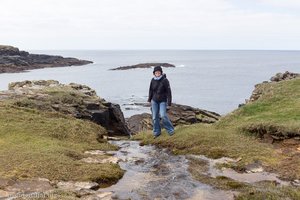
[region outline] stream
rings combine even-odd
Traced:
[[[141,147],[137,141],[111,141],[111,143],[120,147],[119,151],[115,152],[116,157],[121,160],[119,164],[122,169],[126,171],[122,179],[116,184],[110,187],[98,190],[102,192],[113,192],[113,199],[132,199],[136,200],[143,199],[196,199],[211,200],[215,199],[230,200],[234,197],[233,192],[213,189],[211,186],[201,183],[193,179],[191,175],[188,171],[188,161],[185,156],[177,156],[173,155],[167,150],[148,145],[142,146]]]

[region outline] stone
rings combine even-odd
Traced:
[[[100,187],[98,183],[94,182],[77,182],[71,181],[67,182],[61,181],[57,183],[57,186],[59,189],[73,191],[78,191],[84,189],[93,189],[91,190],[98,189]]]
[[[248,173],[256,173],[263,172],[264,170],[260,162],[255,162],[250,164],[249,164],[245,166],[245,171]]]
[[[286,80],[288,80],[300,77],[300,74],[296,73],[292,73],[292,72],[287,71],[284,73],[278,73],[270,79],[273,82],[278,82]]]
[[[217,113],[184,105],[178,104],[172,104],[172,105],[167,112],[170,119],[174,126],[181,125],[187,125],[197,123],[215,123],[222,116]],[[149,130],[153,129],[152,128],[152,115],[148,113],[144,113],[140,114],[134,115],[126,119],[127,124],[131,132],[131,133],[136,134],[142,131]]]
[[[297,180],[294,180],[290,183],[295,186],[300,187],[300,180],[296,179]]]
[[[48,180],[42,180],[36,179],[38,180],[19,180],[15,181],[15,183],[6,187],[5,190],[11,192],[26,192],[24,193],[33,192],[43,192],[55,189],[53,188]]]
[[[84,158],[80,160],[86,163],[102,164],[107,163],[117,164],[120,161],[119,158],[115,157],[102,158],[94,157],[86,157],[88,158]]]
[[[83,152],[86,154],[97,155],[105,155],[107,154],[103,151],[99,150],[92,150],[91,151],[87,151]]]

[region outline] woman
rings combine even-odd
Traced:
[[[170,136],[174,134],[174,128],[168,116],[167,115],[167,106],[171,106],[171,104],[172,98],[170,85],[168,80],[165,73],[164,75],[161,66],[156,66],[153,71],[154,76],[151,81],[149,91],[148,102],[151,102],[151,106],[153,125],[153,130],[154,138],[156,138],[161,134],[160,117],[162,118],[162,122],[163,126],[167,131]]]

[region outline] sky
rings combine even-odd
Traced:
[[[233,50],[237,49],[262,50],[300,50],[300,0],[24,0],[0,0],[1,11],[0,16],[0,44],[16,46],[25,50],[54,50],[58,49],[67,50],[104,49],[200,49],[206,50],[225,49]]]

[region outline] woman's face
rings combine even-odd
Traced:
[[[159,71],[155,71],[154,75],[157,77],[159,77],[161,74],[161,72]]]

